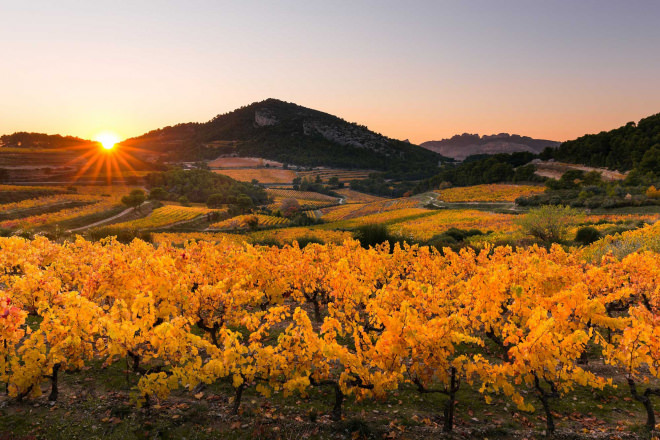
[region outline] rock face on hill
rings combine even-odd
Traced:
[[[267,99],[216,117],[205,123],[187,123],[155,130],[124,142],[126,146],[163,153],[182,159],[212,158],[222,154],[236,154],[240,156],[261,157],[285,163],[307,166],[329,166],[351,168],[413,170],[417,168],[435,167],[443,158],[438,154],[407,142],[393,139],[371,131],[367,127],[346,121],[336,116],[275,99]]]
[[[453,158],[459,160],[463,160],[470,155],[493,154],[523,152],[540,153],[547,147],[555,148],[559,146],[560,142],[532,138],[513,134],[503,133],[492,135],[487,135],[481,136],[477,134],[467,134],[456,135],[451,138],[438,141],[430,141],[420,144],[421,147],[428,149],[444,156]]]

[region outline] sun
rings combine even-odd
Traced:
[[[107,132],[96,135],[95,140],[100,143],[105,150],[112,150],[114,147],[120,140],[115,134]]]

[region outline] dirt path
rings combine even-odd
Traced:
[[[595,171],[599,172],[604,180],[609,181],[615,181],[624,179],[627,175],[618,171],[614,171],[604,168],[599,168],[591,167],[579,164],[573,164],[560,162],[538,161],[531,162],[537,167],[537,171],[534,173],[540,176],[555,179],[559,179],[567,171],[573,169],[588,172]]]

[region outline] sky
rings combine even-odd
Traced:
[[[660,112],[660,0],[455,0],[251,1],[159,0],[67,1],[0,0],[0,135],[20,131],[58,133],[90,138],[108,130],[125,139],[153,129],[183,122],[202,122],[247,104],[273,97],[330,113],[386,135],[419,143],[467,132],[483,134],[506,132],[562,141],[605,130]]]

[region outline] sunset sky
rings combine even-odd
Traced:
[[[485,134],[507,132],[563,141],[587,133],[609,129],[660,111],[660,0],[599,0],[271,1],[60,1],[0,1],[0,134],[24,131],[68,134],[89,138],[108,130],[124,138],[178,122],[205,121],[238,107],[272,97],[331,113],[389,136],[418,143],[466,132]]]

